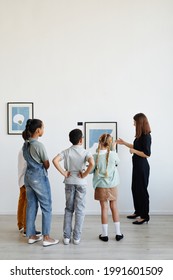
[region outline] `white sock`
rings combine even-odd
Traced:
[[[108,236],[108,224],[102,224],[102,236]]]
[[[120,226],[120,222],[114,222],[115,228],[115,234],[117,235],[121,235]]]

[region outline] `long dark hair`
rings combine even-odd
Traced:
[[[23,133],[26,140],[28,140],[35,132],[37,128],[41,128],[43,124],[43,122],[41,120],[37,119],[28,119],[26,123],[26,125],[25,129]]]
[[[147,134],[151,133],[151,131],[149,123],[147,117],[146,118],[145,114],[141,113],[136,114],[133,118],[136,122],[136,133],[135,137],[138,138],[143,134]]]

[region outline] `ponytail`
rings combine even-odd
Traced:
[[[28,119],[26,123],[25,129],[23,133],[24,133],[26,140],[28,140],[35,132],[37,128],[41,128],[43,123],[42,122],[41,120],[37,119]]]

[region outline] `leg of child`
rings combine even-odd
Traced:
[[[116,240],[118,241],[123,238],[123,236],[120,229],[119,214],[116,201],[114,200],[112,201],[110,201],[110,208],[112,213],[112,217],[114,224],[115,228]]]
[[[104,237],[104,236],[108,236],[108,202],[106,201],[100,201],[101,211],[101,220],[102,228],[102,232],[101,236]]]
[[[18,226],[19,230],[23,230],[24,226],[23,220],[24,220],[23,212],[24,208],[25,201],[26,197],[25,187],[23,185],[20,189],[20,192],[18,202],[17,216]]]
[[[23,221],[24,231],[26,234],[26,214],[27,204],[26,191],[26,187],[25,190],[25,195],[24,200],[23,213]]]

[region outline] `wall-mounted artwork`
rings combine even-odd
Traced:
[[[7,130],[8,134],[14,134],[12,135],[22,134],[22,133],[25,129],[26,122],[28,119],[32,119],[33,117],[34,112],[33,111],[33,103],[31,102],[8,102],[7,105]]]
[[[85,122],[84,126],[85,134],[85,147],[86,149],[91,151],[91,153],[95,153],[97,148],[98,148],[98,141],[100,136],[105,133],[110,134],[112,137],[114,142],[117,138],[117,122]]]

